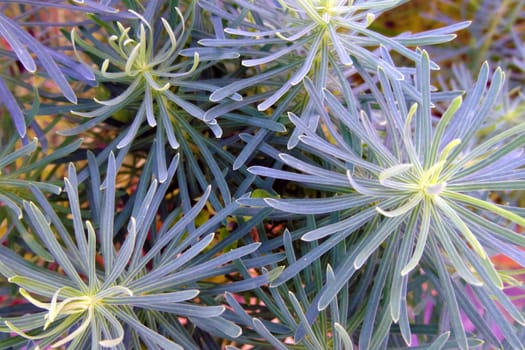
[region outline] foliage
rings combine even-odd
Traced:
[[[193,305],[186,302],[200,295],[206,295],[208,287],[199,280],[230,273],[234,268],[230,263],[256,250],[260,243],[252,243],[215,256],[209,246],[215,233],[206,233],[210,228],[209,222],[185,236],[185,228],[199,213],[209,196],[209,190],[184,217],[177,220],[178,209],[168,214],[160,229],[156,231],[156,212],[169,186],[165,184],[158,185],[156,178],[147,185],[148,173],[143,174],[137,191],[146,195],[140,200],[133,201],[131,211],[123,211],[115,218],[116,167],[114,155],[110,154],[102,193],[92,195],[91,209],[98,214],[91,219],[83,221],[78,194],[78,177],[71,163],[64,181],[73,220],[74,237],[70,237],[42,193],[33,185],[33,190],[44,212],[35,203],[24,201],[24,211],[31,228],[43,243],[52,258],[66,274],[51,272],[42,267],[31,265],[5,248],[2,257],[1,266],[2,274],[19,287],[19,293],[38,309],[47,309],[46,313],[36,313],[28,320],[26,316],[6,318],[4,331],[12,331],[23,339],[40,340],[39,345],[57,347],[68,343],[71,348],[99,347],[126,348],[140,348],[141,342],[151,347],[179,349],[199,349],[182,325],[176,326],[181,318],[211,333],[234,338],[241,332],[239,327],[221,317],[225,307],[220,305],[208,306]],[[225,289],[242,290],[258,283],[258,279],[268,279],[262,276],[253,278],[250,283],[234,282],[224,285]],[[117,254],[114,248],[114,240],[119,230],[126,230],[126,235]],[[144,255],[147,234],[159,237]],[[215,221],[223,220],[232,208],[226,208],[215,216]],[[178,156],[170,163],[169,176],[173,176],[178,164]],[[51,221],[64,244],[62,247],[50,225]],[[30,293],[46,298],[50,303],[44,303],[33,297]],[[201,259],[198,255],[208,249],[206,256],[214,258]],[[42,333],[30,334],[26,331],[42,328]],[[60,338],[70,327],[77,327],[64,337]],[[121,321],[130,332],[124,338],[124,327]],[[103,263],[97,262],[97,257],[102,257]],[[98,169],[94,168],[93,181]],[[164,327],[167,322],[171,327]]]
[[[521,90],[524,74],[523,0],[442,2],[422,7],[418,0],[166,0],[0,1],[0,145],[0,275],[0,348],[137,349],[353,349],[418,348],[422,349],[519,348],[525,347],[525,236],[525,157],[525,109]],[[396,15],[433,21],[430,26],[402,32],[396,26]]]

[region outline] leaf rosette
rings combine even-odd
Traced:
[[[287,166],[302,173],[256,166],[249,169],[253,174],[292,181],[340,194],[329,198],[309,199],[264,199],[267,205],[286,212],[318,215],[338,213],[338,222],[323,225],[302,235],[304,241],[322,241],[319,245],[287,268],[272,284],[277,286],[287,281],[307,266],[308,262],[318,258],[351,236],[355,243],[345,258],[334,271],[335,278],[325,284],[312,308],[322,310],[327,307],[354,274],[362,268],[372,254],[382,249],[396,249],[395,258],[391,263],[390,287],[384,291],[392,322],[399,322],[404,339],[410,344],[410,332],[405,293],[410,274],[421,269],[429,269],[438,275],[450,313],[452,329],[461,349],[468,346],[453,286],[458,277],[486,296],[494,297],[516,322],[523,324],[525,320],[522,314],[503,291],[506,286],[520,284],[517,280],[494,267],[489,257],[502,251],[524,267],[523,250],[525,238],[516,231],[525,225],[522,208],[494,202],[497,191],[521,191],[525,189],[523,149],[525,145],[525,124],[521,123],[495,134],[478,144],[476,135],[490,116],[504,78],[502,71],[498,68],[491,77],[489,89],[485,88],[489,78],[488,64],[484,65],[475,84],[467,94],[465,101],[458,95],[438,119],[432,115],[433,103],[429,88],[429,59],[424,51],[414,80],[422,98],[418,103],[408,102],[399,83],[388,78],[381,68],[377,71],[384,96],[377,93],[375,97],[384,119],[372,120],[375,110],[368,105],[360,109],[352,94],[344,94],[345,107],[336,96],[325,89],[322,96],[309,80],[305,84],[314,101],[320,122],[319,132],[313,131],[291,112],[289,117],[302,134],[299,139],[313,157],[304,159],[287,154],[279,154],[279,160]],[[515,346],[522,347],[515,337],[509,336]],[[325,162],[321,166],[312,159],[321,159]],[[510,322],[497,315],[492,315],[503,322]],[[354,138],[360,142],[348,142]]]

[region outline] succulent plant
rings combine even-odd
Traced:
[[[501,291],[513,278],[494,268],[489,255],[503,250],[515,259],[522,261],[521,248],[525,248],[525,240],[513,230],[525,224],[519,208],[497,204],[490,199],[488,192],[523,188],[523,160],[520,156],[525,143],[523,123],[499,133],[479,144],[474,144],[476,133],[490,115],[503,81],[503,74],[499,69],[492,75],[490,88],[485,89],[489,76],[488,64],[484,66],[475,85],[468,91],[464,103],[461,96],[455,98],[438,120],[432,115],[429,85],[429,63],[427,55],[423,53],[415,80],[421,94],[421,104],[410,104],[398,93],[403,90],[399,82],[388,80],[382,69],[378,72],[384,97],[376,99],[384,119],[375,123],[371,118],[376,111],[368,106],[361,109],[351,95],[345,95],[346,107],[329,91],[318,92],[312,82],[305,83],[324,127],[314,133],[291,112],[290,118],[302,132],[299,140],[311,150],[312,158],[303,160],[287,154],[280,154],[279,159],[290,168],[297,169],[298,173],[257,166],[248,169],[254,174],[298,182],[327,190],[337,195],[328,198],[308,199],[264,199],[267,205],[280,210],[294,213],[319,215],[337,212],[340,221],[319,227],[302,235],[304,241],[325,240],[287,268],[273,283],[276,287],[291,278],[310,263],[351,236],[359,236],[339,266],[334,266],[335,279],[328,280],[311,308],[322,310],[328,306],[350,279],[367,261],[370,256],[384,245],[397,247],[396,258],[389,263],[393,269],[388,290],[391,320],[399,323],[406,342],[410,343],[409,315],[403,311],[408,275],[420,266],[421,257],[428,256],[433,261],[449,302],[451,327],[462,348],[467,348],[467,341],[452,287],[452,278],[445,273],[451,270],[465,282],[477,287],[484,286],[485,293],[495,293],[517,322],[524,323],[523,315]],[[324,159],[327,165],[316,163],[314,159]],[[347,141],[357,137],[357,143]]]
[[[74,236],[69,236],[62,221],[49,204],[43,194],[36,186],[32,187],[38,202],[24,201],[24,213],[33,232],[41,241],[59,269],[51,270],[28,262],[4,247],[0,263],[0,272],[13,284],[19,286],[19,294],[36,308],[30,315],[3,318],[0,331],[18,334],[17,340],[11,339],[5,344],[23,343],[26,338],[41,348],[67,346],[71,348],[137,348],[145,343],[149,348],[192,349],[199,348],[190,335],[189,324],[211,333],[233,338],[240,336],[241,328],[220,316],[226,308],[218,304],[206,306],[191,303],[196,297],[213,302],[206,294],[211,292],[211,285],[205,281],[215,276],[230,274],[236,270],[234,261],[255,251],[260,243],[251,243],[213,257],[214,248],[210,247],[215,233],[209,233],[210,226],[224,219],[234,208],[227,208],[216,214],[213,220],[186,235],[186,229],[202,210],[209,196],[209,189],[182,218],[177,219],[179,211],[171,212],[157,233],[159,239],[150,245],[147,236],[151,235],[161,198],[169,188],[167,183],[161,184],[155,179],[139,185],[138,191],[147,193],[143,201],[133,203],[130,217],[126,210],[114,218],[117,169],[114,156],[110,154],[107,173],[102,185],[102,193],[93,195],[97,222],[84,220],[78,195],[78,180],[74,165],[69,165],[68,176],[64,180],[74,227]],[[246,281],[231,282],[225,290],[241,291],[269,281],[267,274]],[[177,157],[170,163],[169,176],[173,176],[179,163]],[[125,236],[120,243],[120,249],[115,249],[116,239],[122,229]],[[127,217],[127,224],[123,228],[122,216]],[[200,260],[199,254],[213,256]],[[269,262],[276,258],[266,257]],[[57,230],[60,240],[54,235]]]
[[[30,0],[0,0],[0,349],[248,349],[416,349],[523,348],[525,343],[524,233],[525,225],[525,134],[523,92],[523,0],[442,1],[368,0]]]

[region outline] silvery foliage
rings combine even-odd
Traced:
[[[105,177],[101,183],[97,167],[92,167],[92,218],[84,220],[79,199],[78,177],[74,166],[70,164],[64,186],[68,199],[74,232],[71,236],[66,229],[67,222],[58,215],[37,186],[31,185],[36,201],[23,201],[24,215],[31,229],[43,246],[47,257],[58,264],[65,273],[59,273],[25,260],[6,248],[1,246],[0,273],[19,288],[19,294],[35,307],[30,313],[22,316],[2,318],[1,331],[16,334],[2,345],[32,344],[41,348],[66,346],[70,348],[114,348],[119,349],[140,348],[142,343],[151,348],[176,349],[201,349],[190,333],[188,323],[205,333],[236,339],[241,333],[241,327],[222,317],[225,307],[219,304],[204,306],[191,301],[198,297],[204,299],[218,292],[204,281],[213,277],[226,275],[237,270],[233,261],[245,257],[256,250],[260,243],[251,243],[218,255],[216,249],[210,246],[214,239],[213,228],[235,210],[236,203],[217,213],[209,222],[190,232],[186,231],[205,205],[210,192],[209,188],[195,205],[182,217],[179,209],[169,213],[158,229],[156,219],[162,199],[169,189],[168,183],[161,184],[155,179],[149,180],[151,168],[142,175],[137,192],[145,195],[115,216],[117,187],[116,182],[117,171],[115,157],[110,153]],[[244,281],[234,282],[221,286],[221,290],[239,292],[269,281],[267,274]],[[115,240],[120,231],[126,233],[119,250],[115,250]],[[179,161],[176,156],[170,163],[169,176],[173,177]],[[154,235],[158,238],[152,246],[148,246],[148,235]],[[268,256],[259,262],[270,263],[278,256]],[[258,267],[248,258],[244,264],[249,268]]]
[[[523,191],[525,186],[523,97],[516,89],[523,75],[523,39],[514,27],[524,1],[483,1],[474,7],[481,23],[490,23],[486,9],[498,8],[512,14],[499,41],[492,31],[465,50],[452,50],[445,45],[470,24],[439,17],[447,26],[425,32],[384,35],[372,29],[379,16],[407,2],[400,0],[184,0],[17,1],[3,0],[1,7],[16,5],[27,12],[47,6],[77,11],[82,19],[65,30],[72,45],[54,49],[28,34],[34,24],[26,19],[0,15],[0,34],[11,49],[1,49],[0,95],[13,124],[2,122],[0,165],[0,229],[5,230],[0,257],[3,293],[25,304],[0,308],[0,348],[65,348],[237,349],[246,344],[256,349],[374,349],[411,347],[437,349],[478,347],[524,348],[525,334],[520,269],[507,270],[492,257],[503,252],[516,265],[525,266]],[[26,101],[13,87],[29,88],[7,69],[17,61],[26,78],[35,74],[56,85],[58,94],[39,88]],[[489,60],[502,64],[508,76],[494,64],[448,67],[451,56],[469,51],[490,52]],[[47,155],[42,154],[55,122],[66,141]],[[50,127],[41,129],[37,118],[47,114],[55,118]],[[98,149],[84,150],[82,137],[87,137]],[[70,161],[63,182],[58,180],[59,169]],[[64,128],[60,120],[79,123]],[[470,31],[484,33],[480,23]],[[505,47],[498,59],[499,43]]]
[[[24,22],[25,13],[20,19],[8,17],[4,12],[8,5],[17,4],[24,6],[29,14],[36,8],[58,8],[81,12],[92,12],[113,14],[117,11],[113,8],[90,0],[84,1],[74,1],[74,4],[60,3],[51,3],[47,1],[32,1],[28,5],[27,1],[11,0],[0,3],[1,12],[0,17],[0,37],[4,39],[10,47],[10,51],[2,50],[2,58],[11,60],[16,59],[27,73],[43,73],[39,70],[45,70],[44,74],[52,80],[66,99],[72,103],[78,103],[78,97],[67,79],[73,79],[93,84],[96,80],[93,72],[86,66],[76,61],[56,48],[47,47],[25,30],[26,26],[32,26],[32,24]],[[9,81],[5,80],[3,71],[0,76],[0,93],[2,97],[1,102],[9,112],[20,137],[26,138],[26,121],[27,117],[9,86]],[[32,122],[33,129],[39,130],[38,124]]]

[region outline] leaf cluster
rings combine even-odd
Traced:
[[[0,0],[0,231],[2,242],[0,249],[0,349],[48,348],[91,349],[355,349],[418,348],[422,349],[521,348],[525,346],[524,282],[525,220],[525,134],[523,86],[523,0],[446,2],[411,12],[441,24],[424,30],[399,32],[385,22],[420,2],[399,0],[116,0],[32,1]]]

